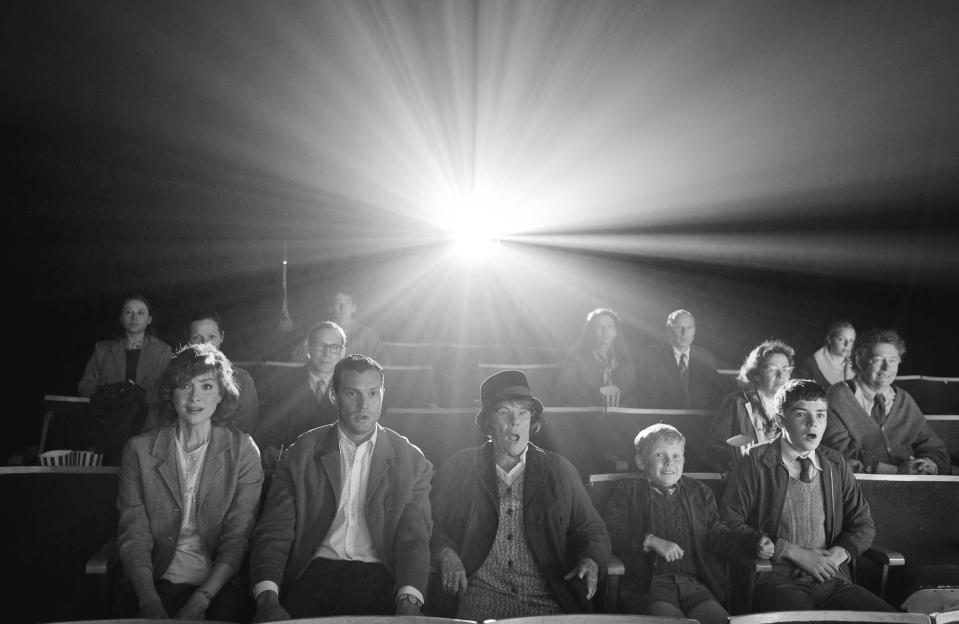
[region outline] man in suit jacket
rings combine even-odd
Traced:
[[[330,394],[338,414],[337,422],[305,433],[280,457],[259,524],[252,538],[250,575],[257,604],[256,622],[335,615],[387,614],[418,615],[426,590],[430,564],[429,543],[432,527],[429,493],[432,464],[405,437],[378,425],[383,396],[383,369],[374,359],[352,354],[335,365]]]
[[[329,393],[334,368],[346,352],[346,334],[336,323],[325,321],[313,326],[308,335],[308,361],[306,365],[285,370],[273,388],[264,388],[265,398],[262,416],[257,424],[253,437],[261,449],[265,466],[271,473],[280,450],[292,444],[299,435],[309,430],[336,421],[336,411]]]
[[[639,403],[641,407],[671,409],[715,409],[718,403],[718,375],[713,358],[701,349],[693,346],[696,328],[695,319],[689,311],[680,309],[668,314],[666,323],[668,344],[658,345],[647,350],[640,359],[640,392]]]

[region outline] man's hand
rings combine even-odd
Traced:
[[[598,583],[598,565],[595,561],[588,557],[580,559],[575,568],[570,572],[564,576],[564,580],[571,580],[575,578],[585,579],[587,591],[586,598],[588,600],[592,599],[596,592]]]
[[[793,545],[789,545],[782,556],[791,561],[801,569],[819,582],[824,582],[839,574],[839,564],[830,552],[825,550],[810,550]]]
[[[762,535],[758,541],[756,549],[756,553],[757,557],[767,560],[771,558],[775,551],[775,544],[767,535]]]
[[[931,475],[938,475],[938,467],[935,462],[928,458],[920,458],[915,460],[914,461],[915,469],[918,474]]]
[[[461,591],[465,592],[468,586],[468,582],[465,568],[461,560],[456,553],[452,549],[447,547],[441,553],[441,568],[440,572],[443,585],[443,591],[449,595],[454,596]]]
[[[677,561],[684,556],[684,551],[678,544],[655,536],[650,536],[647,542],[647,546],[668,562],[672,562]]]
[[[280,605],[277,593],[271,590],[266,590],[257,595],[256,600],[256,611],[253,622],[257,623],[291,619],[287,611]]]

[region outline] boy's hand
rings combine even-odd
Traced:
[[[678,544],[655,536],[651,536],[648,541],[648,547],[668,562],[672,562],[677,561],[683,557],[684,551]]]
[[[775,551],[775,544],[767,535],[762,535],[758,541],[756,549],[756,553],[757,557],[767,560],[771,558]]]
[[[819,582],[824,582],[839,574],[839,565],[828,551],[822,550],[810,550],[793,545],[789,545],[782,556],[791,561],[801,569]]]

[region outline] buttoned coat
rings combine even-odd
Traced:
[[[154,579],[159,579],[172,562],[182,521],[182,499],[175,439],[176,425],[167,425],[131,438],[125,446],[121,465],[117,504],[120,518],[118,540],[119,555],[127,571],[142,567],[149,568]],[[213,426],[198,484],[195,506],[198,532],[213,564],[225,563],[238,571],[248,548],[249,536],[256,521],[263,478],[258,449],[249,435],[232,428]]]
[[[576,612],[590,609],[583,597],[576,596],[563,578],[585,556],[598,563],[600,577],[604,575],[610,552],[610,539],[606,527],[591,501],[575,468],[563,457],[530,444],[527,451],[523,493],[523,521],[529,543],[539,567],[565,612]],[[469,576],[478,570],[492,549],[498,526],[499,494],[492,444],[488,442],[482,446],[460,451],[446,460],[438,474],[433,498],[434,526],[431,549],[435,567],[439,569],[441,552],[448,547],[458,554]]]
[[[639,359],[638,371],[639,377],[639,395],[637,403],[640,407],[667,409],[695,409],[710,410],[715,409],[719,400],[719,379],[714,359],[695,345],[690,347],[688,367],[689,387],[688,395],[684,392],[681,376],[672,346],[668,344],[658,344],[646,350]]]
[[[251,580],[254,586],[261,581],[272,581],[282,588],[292,583],[305,571],[328,532],[336,515],[342,487],[337,425],[330,424],[304,433],[280,458],[267,497],[262,516],[253,534],[251,556]],[[429,494],[432,465],[408,439],[391,430],[377,425],[377,440],[372,453],[365,503],[365,517],[375,552],[394,577],[396,589],[409,585],[426,594],[429,571],[429,542],[432,525]]]
[[[94,351],[86,365],[84,373],[78,385],[79,396],[91,397],[98,386],[126,381],[126,351],[123,339],[112,339],[97,342]],[[172,357],[171,347],[156,337],[147,334],[144,338],[137,367],[135,383],[146,390],[146,402],[151,405],[156,402],[159,383],[165,369]]]

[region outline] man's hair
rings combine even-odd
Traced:
[[[531,398],[525,397],[507,397],[496,401],[493,405],[503,402],[514,402],[522,405],[531,410],[531,414],[530,435],[535,434],[539,432],[545,421],[538,403]],[[492,429],[492,424],[491,420],[494,413],[493,406],[490,406],[490,409],[483,411],[478,418],[478,424],[483,434],[489,436]]]
[[[906,343],[901,337],[895,329],[886,329],[872,328],[857,340],[852,360],[853,368],[858,372],[863,371],[862,361],[870,358],[872,350],[877,344],[890,344],[894,346],[898,352],[900,359],[906,354]]]
[[[340,385],[340,381],[343,371],[349,370],[361,373],[370,370],[374,370],[379,373],[381,380],[381,387],[385,387],[385,376],[383,367],[375,360],[368,356],[360,354],[350,354],[342,359],[335,365],[330,385],[334,393],[338,392]]]
[[[789,366],[793,366],[795,353],[794,349],[782,341],[777,339],[769,339],[757,346],[748,354],[741,367],[737,376],[737,380],[740,385],[745,388],[757,380],[759,369],[763,366],[766,359],[770,356],[777,353],[785,355],[789,362]]]
[[[159,388],[160,408],[160,416],[165,421],[174,422],[177,416],[173,402],[173,392],[176,388],[205,373],[210,373],[219,386],[222,398],[211,419],[213,425],[227,425],[235,413],[239,390],[234,378],[233,368],[228,358],[219,350],[211,344],[189,344],[180,348],[169,362],[163,374]]]
[[[671,327],[677,322],[679,317],[683,315],[689,315],[695,323],[695,318],[693,314],[687,310],[683,309],[679,309],[669,313],[666,319],[666,323],[667,327]]]
[[[355,305],[357,298],[357,289],[352,284],[344,282],[338,282],[330,285],[324,290],[324,299],[327,303],[331,303],[339,293],[349,296]]]
[[[686,438],[678,429],[671,425],[663,423],[658,423],[647,427],[640,431],[636,436],[634,440],[634,445],[637,454],[644,456],[655,444],[661,441],[680,443],[685,443]]]
[[[817,382],[807,379],[793,379],[784,384],[776,393],[774,399],[775,410],[777,415],[784,416],[787,410],[795,403],[799,401],[820,401],[827,402],[827,395],[825,391]]]
[[[312,326],[307,334],[307,341],[308,345],[313,343],[316,339],[316,335],[321,331],[325,329],[330,329],[336,331],[341,337],[343,345],[345,346],[347,341],[347,336],[345,330],[338,324],[332,321],[322,321]]]

